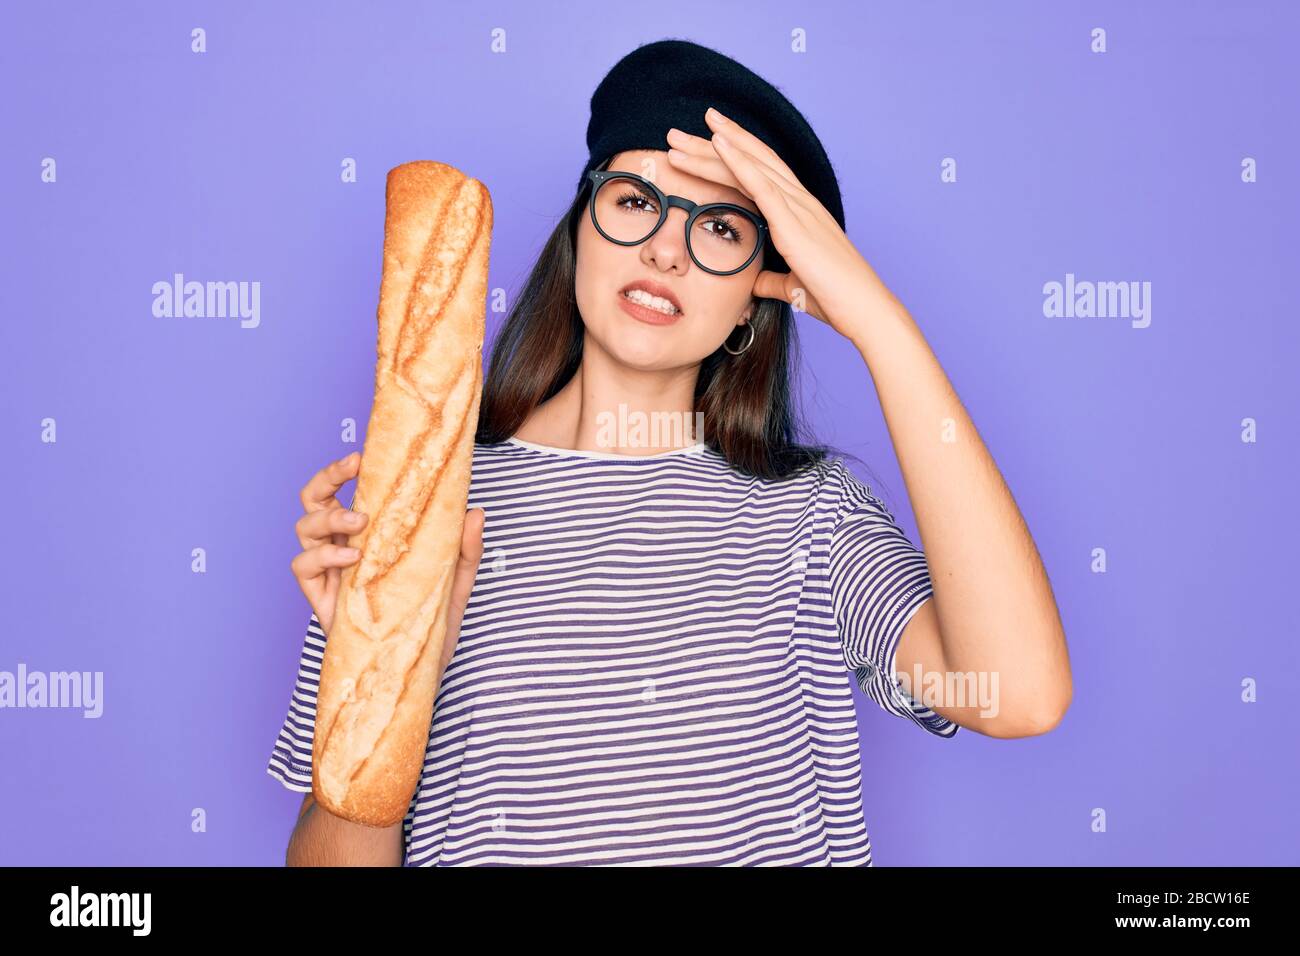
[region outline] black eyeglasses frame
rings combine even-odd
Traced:
[[[604,238],[619,245],[632,246],[645,242],[661,228],[672,207],[681,208],[686,212],[685,233],[688,252],[693,263],[706,272],[721,276],[733,275],[746,269],[763,250],[768,239],[768,226],[764,217],[744,207],[732,203],[718,202],[698,204],[678,195],[667,195],[653,182],[637,174],[624,170],[588,170],[587,179],[592,188],[588,204],[593,225]],[[607,181],[616,178],[630,178],[643,184],[654,193],[658,201],[659,220],[643,239],[632,241],[615,239],[601,228],[596,216],[594,198],[600,187]],[[710,268],[700,263],[691,246],[691,230],[696,219],[701,215],[714,210],[732,211],[748,218],[755,225],[758,237],[753,250],[744,264],[733,270],[721,271]]]

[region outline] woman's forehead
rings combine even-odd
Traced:
[[[674,167],[668,158],[667,150],[643,150],[628,150],[616,154],[607,166],[608,170],[632,172],[651,180],[666,194],[682,196],[699,204],[711,202],[726,202],[735,204],[757,213],[761,213],[757,205],[737,189],[710,180],[686,173]]]

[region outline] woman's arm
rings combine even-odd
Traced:
[[[307,792],[286,851],[286,866],[403,866],[403,826],[401,822],[385,828],[375,828],[353,823],[333,815],[315,802],[312,793]]]
[[[870,270],[856,293],[845,298],[857,304],[835,320],[858,350],[870,372],[907,488],[932,579],[933,599],[910,620],[897,650],[896,672],[910,678],[918,664],[922,674],[979,673],[997,675],[997,715],[980,717],[977,708],[933,708],[968,727],[993,736],[1012,737],[1044,733],[1060,722],[1072,696],[1072,681],[1064,632],[1051,587],[1031,534],[997,466],[924,336],[901,303]]]
[[[668,133],[670,163],[683,171],[738,188],[757,203],[768,222],[771,239],[791,271],[759,271],[752,295],[780,299],[830,325],[853,342],[871,373],[913,507],[932,580],[933,595],[910,620],[897,648],[896,669],[901,679],[919,665],[924,676],[968,673],[996,690],[997,714],[981,716],[979,707],[940,705],[931,708],[960,724],[993,736],[1025,736],[1051,730],[1067,709],[1073,689],[1064,634],[1050,585],[1030,533],[1001,475],[933,352],[901,302],[889,291],[818,198],[810,194],[774,149],[712,108],[704,117],[713,134],[709,140],[674,129]]]

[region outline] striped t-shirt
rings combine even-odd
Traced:
[[[744,475],[704,445],[644,456],[559,449],[513,439],[474,447],[468,506],[485,508],[484,552],[458,641],[437,693],[421,780],[403,822],[405,865],[872,865],[862,805],[859,736],[848,671],[878,705],[940,737],[953,737],[959,726],[908,697],[892,672],[903,627],[933,591],[926,563],[881,501],[837,457],[780,482]],[[292,790],[310,791],[315,702],[325,638],[313,614],[307,629],[295,689],[267,771]]]

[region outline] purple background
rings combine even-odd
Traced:
[[[942,742],[858,696],[863,736],[864,806],[877,864],[1294,864],[1300,861],[1295,703],[1299,670],[1292,600],[1298,395],[1295,289],[1298,211],[1296,13],[1291,3],[663,3],[649,7],[351,2],[299,4],[7,4],[3,15],[3,413],[6,615],[0,669],[104,671],[104,716],[93,721],[71,710],[0,710],[0,862],[8,864],[280,864],[299,799],[264,772],[292,688],[309,608],[289,572],[300,486],[323,463],[359,447],[371,401],[386,170],[417,157],[448,161],[486,182],[495,202],[491,284],[514,295],[582,169],[589,94],[607,69],[639,43],[676,35],[717,47],[771,79],[808,115],[843,180],[849,235],[922,326],[1010,484],[1046,563],[1070,640],[1076,695],[1064,722],[1047,736],[1003,742],[965,730]],[[820,437],[861,454],[914,541],[916,528],[868,373],[849,342],[802,315],[806,407]],[[151,285],[179,271],[196,280],[261,281],[261,327],[243,330],[235,319],[154,318]],[[1044,318],[1042,285],[1070,272],[1081,279],[1152,282],[1152,320]],[[1090,30],[1107,29],[1109,53],[1090,53]],[[208,52],[190,53],[191,27],[207,29]],[[357,159],[359,182],[340,183],[342,157]],[[357,419],[358,445],[340,442],[339,422]],[[939,182],[942,158],[958,160],[958,183]],[[58,160],[58,183],[40,182],[44,156]],[[1090,572],[1092,548],[1107,549],[1108,573]],[[1240,181],[1244,156],[1258,160],[1258,183]],[[57,444],[40,442],[43,418],[58,420]],[[808,53],[790,52],[790,31],[806,29]],[[1244,417],[1258,420],[1258,443],[1240,441]],[[207,549],[207,573],[191,573],[193,547]],[[1107,833],[1091,832],[1092,808],[1106,809]],[[507,53],[489,51],[495,27],[506,29]],[[1258,681],[1258,702],[1240,701],[1246,677]],[[207,832],[191,832],[191,811],[206,811]]]

